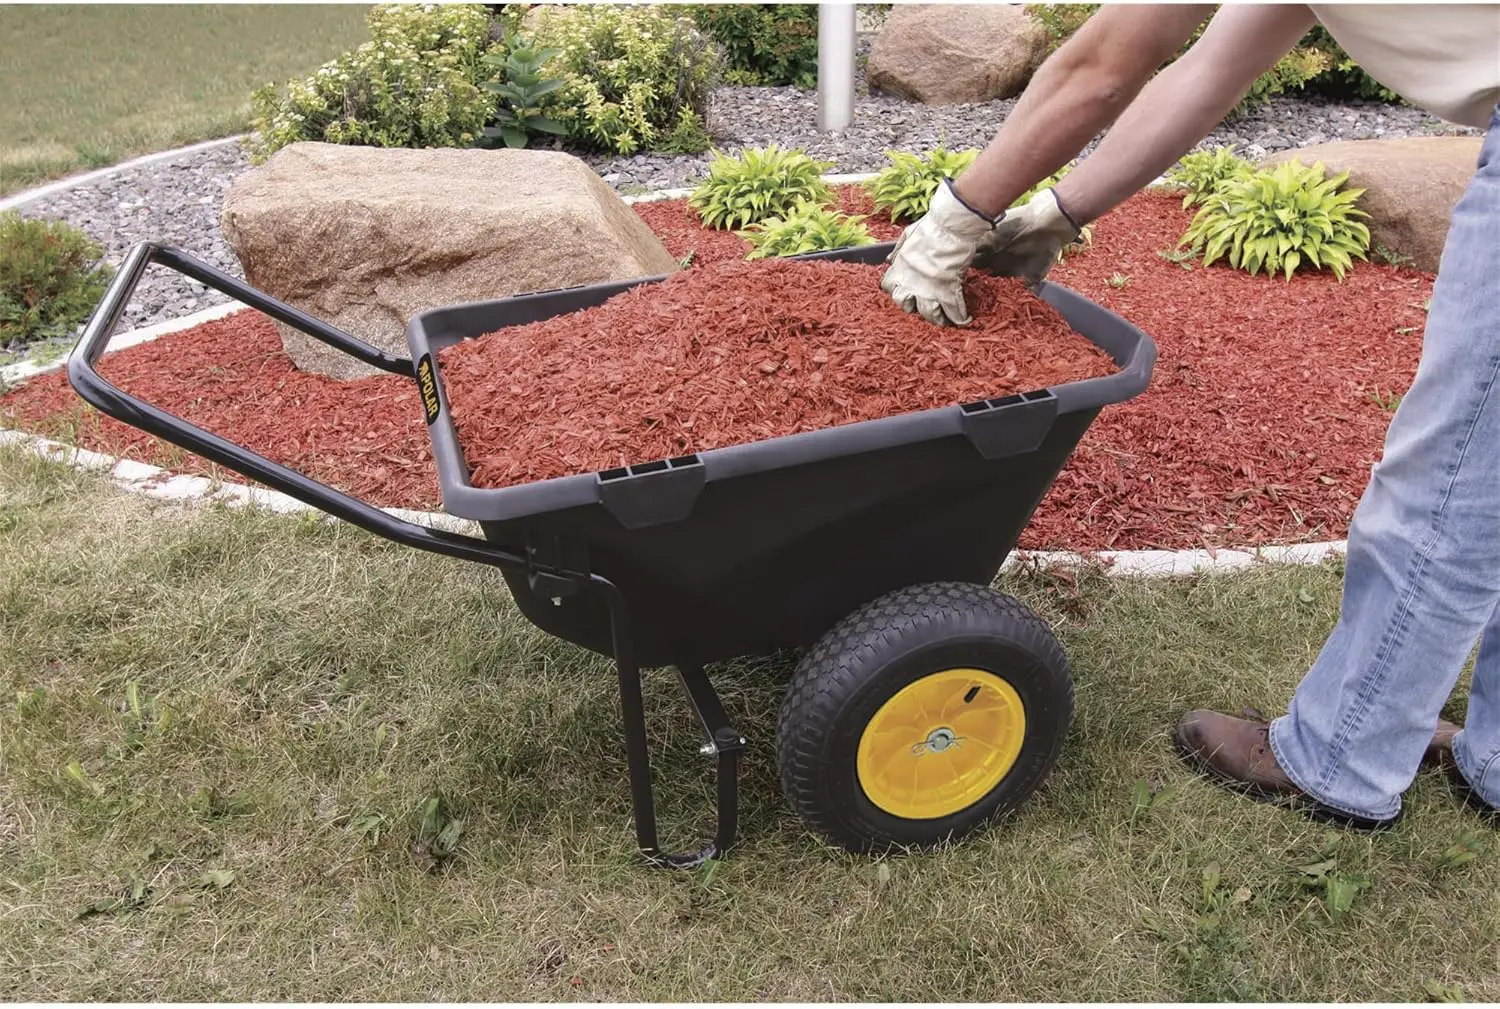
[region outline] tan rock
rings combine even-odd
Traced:
[[[872,46],[865,77],[872,88],[928,104],[972,103],[1013,97],[1021,92],[1046,54],[1048,38],[1044,29],[1017,4],[975,4],[895,5]]]
[[[1482,138],[1456,137],[1432,137],[1346,141],[1288,150],[1267,158],[1262,164],[1269,166],[1295,159],[1309,166],[1321,160],[1331,175],[1349,170],[1348,187],[1365,189],[1358,206],[1370,214],[1371,250],[1381,247],[1411,257],[1413,266],[1431,272],[1437,269],[1455,205],[1461,197],[1477,167]]]
[[[430,308],[517,294],[673,272],[679,267],[658,238],[606,183],[579,158],[553,151],[448,149],[414,150],[302,143],[287,147],[235,181],[225,199],[220,224],[251,285],[381,349],[406,357],[405,327],[412,315]],[[345,379],[374,373],[372,368],[278,323],[285,348],[299,368]]]

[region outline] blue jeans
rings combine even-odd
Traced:
[[[1454,741],[1454,760],[1467,783],[1486,803],[1500,808],[1500,127],[1498,106],[1483,143],[1476,173],[1455,209],[1436,278],[1417,375],[1390,423],[1383,455],[1350,524],[1341,619],[1294,695],[1287,715],[1272,722],[1269,741],[1277,761],[1291,780],[1314,799],[1343,812],[1381,821],[1397,814],[1436,726],[1436,721],[1477,641],[1479,645],[1464,728]]]

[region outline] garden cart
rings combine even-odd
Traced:
[[[501,572],[521,612],[543,631],[613,659],[617,671],[636,838],[654,865],[689,868],[722,854],[737,837],[738,771],[745,740],[729,720],[704,668],[733,658],[802,650],[779,713],[775,748],[785,797],[806,825],[833,844],[858,853],[927,847],[962,836],[1025,801],[1053,768],[1073,714],[1073,686],[1067,659],[1045,622],[991,584],[1044,494],[1099,411],[1146,389],[1157,352],[1150,338],[1082,296],[1049,282],[1037,292],[1082,336],[1109,353],[1118,368],[1104,377],[588,473],[499,488],[473,487],[449,410],[437,353],[458,341],[599,304],[651,277],[437,308],[412,317],[407,329],[410,359],[385,353],[171,247],[143,242],[132,249],[68,359],[68,380],[83,399],[105,413],[380,536],[417,548],[493,566]],[[463,535],[404,520],[165,413],[109,384],[96,369],[133,289],[152,263],[173,269],[375,367],[413,380],[419,387],[446,513],[475,522],[483,536]],[[698,851],[668,854],[659,846],[642,700],[641,669],[674,666],[705,733],[702,752],[717,763],[717,823],[711,839]],[[879,264],[891,249],[889,243],[799,257]]]

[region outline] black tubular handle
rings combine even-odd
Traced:
[[[496,566],[546,570],[540,566],[478,538],[436,530],[404,520],[208,432],[131,396],[105,380],[94,367],[104,352],[128,300],[149,265],[160,264],[199,281],[352,356],[386,371],[415,379],[411,360],[389,355],[299,311],[174,248],[144,241],[132,247],[67,360],[67,379],[81,398],[104,413],[224,466],[377,535],[408,546]],[[558,572],[563,577],[578,578],[574,573]]]

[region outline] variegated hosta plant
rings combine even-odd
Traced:
[[[1202,252],[1205,267],[1226,256],[1231,265],[1254,275],[1264,269],[1270,276],[1282,271],[1288,281],[1295,271],[1306,266],[1332,270],[1340,280],[1352,266],[1353,258],[1367,259],[1370,237],[1368,227],[1356,218],[1370,216],[1355,205],[1364,188],[1341,189],[1349,175],[1346,171],[1328,179],[1322,161],[1310,167],[1291,160],[1268,170],[1222,181],[1201,206],[1179,244]]]
[[[823,206],[833,202],[835,195],[822,176],[833,164],[815,161],[800,150],[784,150],[773,144],[765,148],[747,149],[737,159],[715,151],[708,167],[708,177],[691,194],[688,201],[707,227],[723,229],[738,229],[790,213],[804,201]]]
[[[885,151],[890,164],[867,184],[875,209],[888,211],[894,223],[915,221],[926,214],[935,191],[944,178],[956,178],[977,158],[978,150],[949,151],[940,145],[927,156],[897,151]]]
[[[740,236],[748,240],[752,248],[745,258],[754,259],[797,255],[872,244],[874,240],[863,223],[864,216],[847,216],[833,209],[805,202],[784,216],[771,218],[740,232]]]
[[[1169,181],[1186,190],[1182,205],[1184,209],[1203,203],[1220,183],[1228,179],[1248,177],[1256,170],[1251,162],[1238,156],[1230,146],[1221,146],[1212,151],[1196,151],[1184,156],[1165,173]]]

